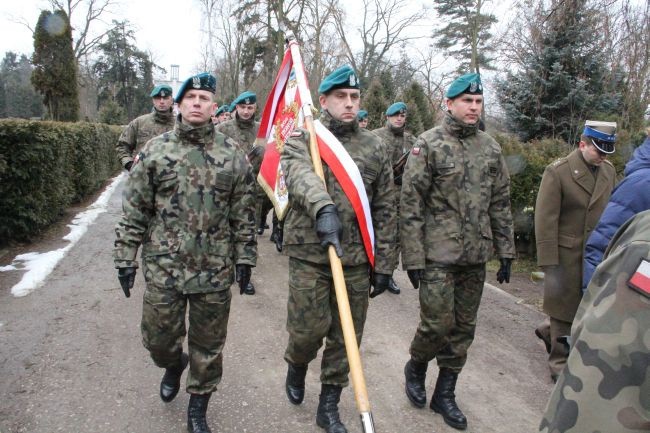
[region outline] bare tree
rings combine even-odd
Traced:
[[[383,67],[389,59],[391,51],[408,42],[422,37],[415,35],[409,35],[407,30],[413,27],[427,16],[427,11],[422,9],[411,12],[406,12],[412,8],[413,3],[407,0],[363,0],[363,14],[361,18],[361,24],[356,29],[362,43],[361,52],[355,52],[347,31],[349,25],[340,9],[338,10],[336,19],[337,27],[347,58],[364,83],[368,83]]]

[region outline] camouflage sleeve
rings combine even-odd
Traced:
[[[534,221],[535,225],[536,247],[539,266],[546,266],[557,265],[559,261],[558,238],[559,228],[558,228],[561,206],[561,185],[556,171],[549,166],[545,169],[537,196],[535,208],[535,217]]]
[[[122,132],[115,147],[118,158],[123,168],[129,161],[133,161],[133,154],[137,141],[138,126],[136,120],[132,120]]]
[[[307,131],[299,130],[293,134],[286,142],[281,157],[281,161],[282,167],[285,172],[285,177],[291,203],[292,206],[304,209],[311,218],[315,221],[317,212],[326,205],[334,203],[327,191],[324,183],[315,173],[310,154],[308,150],[309,135]]]
[[[255,181],[250,164],[246,160],[244,155],[241,151],[237,150],[233,152],[234,156],[233,167],[235,181],[233,186],[233,190],[230,202],[230,225],[233,236],[234,248],[234,263],[239,264],[256,265],[257,252],[257,241],[255,235]],[[232,145],[236,148],[235,144]]]
[[[396,256],[397,230],[397,223],[396,195],[395,186],[393,180],[392,168],[388,153],[385,146],[381,145],[381,170],[377,178],[374,188],[371,206],[372,221],[375,234],[375,273],[392,274],[398,259]]]
[[[501,166],[499,174],[493,186],[490,205],[488,210],[493,238],[493,244],[498,258],[515,258],[514,230],[510,199],[510,181],[509,174],[505,160],[502,154],[499,154],[499,161]]]
[[[115,228],[116,236],[113,255],[116,268],[127,267],[137,267],[136,254],[145,233],[154,214],[154,188],[153,181],[155,168],[148,166],[148,161],[145,154],[141,152],[141,160],[133,166],[126,181],[122,196],[122,215]]]
[[[429,166],[427,143],[420,137],[416,142],[406,162],[400,198],[400,233],[403,265],[404,269],[425,269],[425,253],[424,248],[426,212],[425,202],[427,193],[431,184],[431,170]]]

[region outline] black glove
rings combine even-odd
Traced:
[[[118,278],[125,295],[127,298],[130,297],[130,290],[134,284],[136,272],[136,267],[125,267],[118,269]]]
[[[283,222],[279,222],[276,229],[274,241],[276,249],[278,252],[282,252],[283,244],[282,246],[283,240]]]
[[[422,269],[410,269],[412,270],[407,270],[407,274],[409,279],[412,284],[414,289],[419,289],[420,284],[420,280],[421,280],[424,274],[424,270]]]
[[[251,266],[246,264],[235,264],[236,276],[236,282],[238,282],[240,290],[240,295],[243,294],[250,281],[251,277]]]
[[[500,258],[500,267],[496,274],[498,283],[503,283],[504,282],[509,283],[510,279],[511,271],[511,266],[513,259],[511,258]]]
[[[128,161],[124,166],[124,167],[126,171],[130,171],[131,168],[133,164],[133,161]]]
[[[372,283],[373,289],[370,294],[370,298],[374,298],[384,292],[388,287],[391,275],[378,273],[373,273],[372,278]]]
[[[318,211],[316,222],[316,230],[322,246],[326,248],[330,245],[334,246],[337,256],[342,258],[343,252],[340,242],[340,238],[342,234],[342,225],[339,219],[337,210],[335,206],[330,204],[325,206]]]

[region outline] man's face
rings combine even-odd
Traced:
[[[212,99],[213,96],[211,92],[204,90],[190,89],[184,94],[179,106],[179,110],[181,114],[183,123],[184,123],[194,126],[200,126],[204,125],[210,121],[212,113],[214,113],[217,104]]]
[[[391,116],[387,116],[387,119],[390,124],[395,128],[400,128],[404,126],[406,121],[406,114],[404,113],[399,113]]]
[[[366,128],[368,124],[368,118],[366,118],[362,120],[359,120],[359,126],[362,128]]]
[[[344,122],[352,122],[356,119],[357,113],[360,108],[360,91],[357,89],[336,89],[331,91],[326,95],[319,95],[319,101],[322,109],[327,110],[334,119]]]
[[[475,124],[478,122],[482,112],[483,102],[483,96],[464,93],[455,98],[446,100],[446,104],[449,111],[454,118],[459,121],[468,124]]]
[[[588,164],[595,166],[600,166],[604,162],[608,155],[599,151],[592,143],[586,142],[581,140],[579,144],[579,148],[582,153],[583,157]],[[588,137],[586,141],[590,141]]]
[[[218,119],[219,123],[221,123],[226,121],[230,119],[230,113],[228,112],[221,112],[223,113],[219,114]]]
[[[163,97],[161,96],[156,96],[152,98],[153,103],[154,107],[157,111],[163,112],[167,111],[171,108],[173,104],[173,100],[171,96],[171,95]]]
[[[256,109],[256,104],[237,104],[236,107],[237,113],[239,117],[240,118],[244,120],[248,120],[252,118],[254,116]]]

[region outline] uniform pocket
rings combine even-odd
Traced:
[[[221,172],[217,172],[215,180],[215,188],[220,191],[226,192],[227,190],[228,192],[232,189],[233,176],[231,173]]]
[[[572,248],[575,244],[576,239],[574,235],[558,233],[558,246],[566,248]]]

